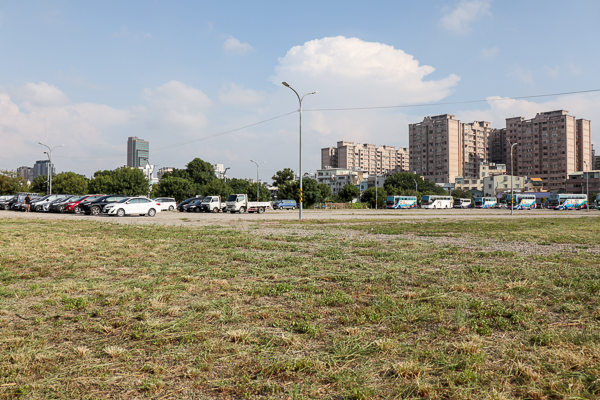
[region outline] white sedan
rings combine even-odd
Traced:
[[[147,215],[151,217],[155,217],[156,213],[161,211],[161,207],[160,204],[150,199],[143,197],[128,197],[117,202],[104,205],[103,214],[114,215],[121,217],[127,215]]]

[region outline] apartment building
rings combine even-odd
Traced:
[[[24,178],[25,180],[29,181],[33,181],[34,175],[34,169],[31,167],[24,166],[17,168],[17,175]]]
[[[354,142],[342,141],[337,141],[337,147],[321,148],[321,168],[324,169],[328,167],[354,170],[358,169],[366,173],[371,174],[383,173],[400,168],[403,171],[408,171],[409,163],[409,148],[400,148],[396,149],[394,146],[382,145],[378,146],[370,143],[362,144],[355,144]]]
[[[583,171],[585,163],[591,164],[592,160],[591,149],[591,128],[589,120],[579,119],[569,115],[567,110],[557,110],[539,113],[534,118],[526,120],[522,117],[506,118],[506,138],[512,143],[519,143],[513,147],[513,166],[515,175],[521,175],[538,177],[542,179],[544,186],[550,190],[565,188],[565,181],[568,175],[576,171]],[[504,157],[510,171],[510,143],[505,143]]]
[[[461,123],[454,115],[444,114],[425,118],[421,123],[409,124],[409,135],[410,171],[420,175],[427,179],[437,183],[454,183],[457,176],[461,176],[466,179],[477,179],[480,174],[479,166],[483,163],[487,163],[490,156],[490,148],[489,144],[491,129],[489,122],[483,121],[468,123]]]
[[[362,170],[358,169],[353,170],[345,168],[324,168],[316,171],[317,182],[327,184],[331,189],[333,195],[337,195],[342,188],[348,183],[356,185],[360,185],[363,180],[364,174]]]
[[[468,177],[470,178],[465,178],[461,176],[456,176],[455,181],[456,186],[466,191],[483,192],[484,188],[484,179],[487,177],[491,177],[497,175],[506,175],[506,164],[485,163],[481,163],[478,169],[478,177],[476,178]]]
[[[500,129],[492,129],[490,133],[490,141],[489,139],[490,146],[490,156],[489,161],[492,163],[506,163],[505,148],[506,150],[506,128]]]

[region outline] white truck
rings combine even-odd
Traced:
[[[226,203],[221,201],[220,196],[205,196],[200,205],[201,212],[209,212],[216,213],[220,211],[226,212]]]
[[[228,196],[226,203],[226,211],[233,213],[237,212],[240,213],[244,213],[247,211],[251,213],[253,212],[262,213],[268,209],[272,209],[271,202],[249,202],[246,194],[233,194]]]

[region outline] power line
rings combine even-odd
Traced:
[[[588,93],[596,92],[600,92],[600,89],[592,89],[594,90],[589,90],[559,93],[538,95],[534,95],[517,97],[509,97],[494,99],[475,100],[451,102],[437,103],[408,104],[404,105],[386,106],[359,107],[343,108],[312,109],[303,109],[303,111],[343,111],[358,110],[381,109],[403,108],[424,107],[442,105],[447,105],[468,104],[475,103],[490,102],[536,98],[548,97],[564,95]]]
[[[293,111],[281,115],[264,120],[226,131],[196,139],[188,141],[161,147],[151,150],[152,153],[157,151],[183,146],[189,144],[206,140],[217,137],[244,129],[261,124],[296,113],[298,111]],[[92,159],[110,158],[121,157],[126,156],[123,154],[116,155],[112,155],[91,157],[73,157],[61,156],[58,158],[75,159],[87,159],[94,158]]]
[[[493,99],[474,100],[437,103],[408,104],[404,105],[386,106],[356,107],[342,108],[306,109],[302,111],[345,111],[402,108],[425,107],[433,106],[467,104],[513,100],[517,100],[548,97],[566,95],[600,92],[600,89],[587,90],[549,94],[523,96],[517,97],[508,97]],[[254,123],[226,131],[196,139],[157,148],[150,151],[152,153],[159,151],[182,146],[210,139],[262,124],[277,119],[293,114],[300,110],[297,110]],[[124,157],[126,154],[113,155],[89,157],[78,157],[56,156],[56,158],[71,159],[95,159]]]

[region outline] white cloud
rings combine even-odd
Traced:
[[[465,34],[471,30],[470,24],[474,21],[484,16],[491,16],[491,0],[461,0],[457,7],[442,17],[441,22],[443,28],[447,30],[460,34]]]
[[[249,44],[241,42],[231,35],[223,44],[223,49],[226,53],[231,54],[236,54],[240,55],[245,54],[255,49]]]
[[[499,48],[495,46],[490,48],[485,48],[481,50],[481,55],[486,58],[490,58],[494,57],[498,54],[499,50]]]
[[[41,82],[37,84],[33,83],[28,83],[21,87],[11,89],[10,94],[16,101],[21,102],[26,109],[32,109],[38,107],[44,107],[61,106],[69,104],[71,102],[64,93],[56,87],[45,82]]]
[[[260,104],[265,101],[266,95],[264,92],[259,92],[251,89],[247,89],[242,85],[237,85],[231,82],[229,85],[222,87],[219,91],[219,99],[221,103],[229,105],[240,106],[250,106]]]
[[[558,66],[554,67],[544,66],[544,68],[547,74],[551,77],[555,79],[559,77],[560,71],[560,67]]]
[[[517,78],[520,82],[528,85],[532,85],[532,87],[535,83],[532,72],[523,69],[519,66],[517,66],[507,75],[509,76]]]
[[[148,113],[142,113],[142,117],[148,119],[153,129],[161,129],[168,126],[182,130],[182,133],[190,133],[198,130],[206,126],[207,122],[206,112],[210,109],[212,102],[202,91],[177,81],[171,81],[153,90],[148,88],[143,90],[142,96],[149,105]]]
[[[299,91],[320,91],[319,98],[325,100],[327,104],[339,106],[378,106],[437,101],[447,96],[461,79],[453,74],[439,80],[425,80],[425,77],[433,73],[435,68],[421,64],[410,55],[401,50],[385,44],[374,42],[366,42],[356,38],[348,38],[339,36],[309,41],[301,46],[296,46],[289,50],[285,57],[280,58],[274,74],[270,79],[274,84],[281,86],[281,81],[286,81]]]

